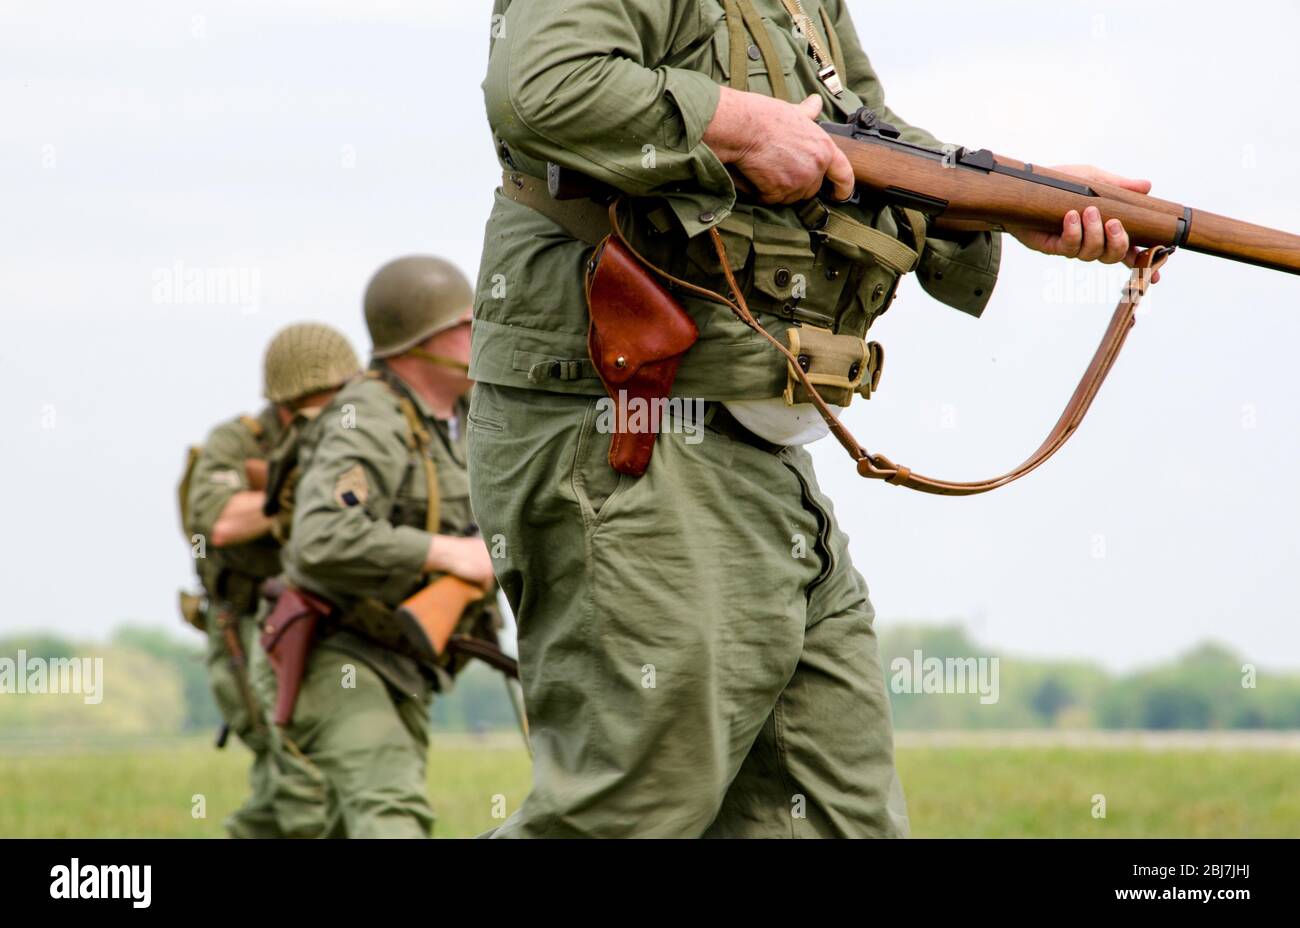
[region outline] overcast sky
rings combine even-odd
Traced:
[[[0,13],[0,388],[9,416],[0,464],[5,514],[0,525],[1,630],[49,629],[96,638],[127,619],[178,629],[174,591],[190,580],[173,497],[185,448],[230,414],[258,409],[261,351],[276,328],[305,318],[332,322],[364,346],[359,296],[371,271],[404,252],[443,253],[474,274],[497,171],[481,104],[490,8],[486,1],[75,2],[6,0]],[[1264,665],[1300,667],[1300,479],[1300,413],[1294,360],[1300,339],[1300,279],[1185,253],[1174,258],[1082,431],[1050,465],[1015,486],[975,500],[933,499],[858,479],[830,441],[815,452],[884,624],[910,619],[961,620],[1003,652],[1090,658],[1121,669],[1166,658],[1207,637],[1230,643]],[[1159,196],[1300,232],[1300,61],[1294,51],[1300,12],[1295,2],[1178,3],[849,1],[896,111],[946,139],[1040,163],[1090,162],[1153,179]],[[925,473],[959,480],[988,476],[1017,464],[1047,433],[1099,338],[1125,275],[1032,255],[1009,245],[995,299],[980,322],[931,302],[911,281],[874,333],[890,356],[880,395],[847,414],[862,441]],[[216,278],[227,268],[239,288],[224,297],[175,287],[191,269]]]

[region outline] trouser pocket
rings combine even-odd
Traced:
[[[625,481],[635,479],[615,471],[609,461],[609,448],[614,435],[601,424],[611,419],[603,402],[596,400],[589,403],[578,433],[573,461],[572,480],[573,489],[589,529],[598,525],[608,503]]]

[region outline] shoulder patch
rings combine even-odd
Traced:
[[[361,464],[355,464],[337,477],[334,487],[334,499],[337,505],[346,508],[365,504],[368,497],[368,484],[364,469]]]
[[[236,471],[232,469],[224,469],[212,472],[209,479],[214,484],[228,487],[234,489],[239,489],[242,485],[242,480],[240,474]]]

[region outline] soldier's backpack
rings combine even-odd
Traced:
[[[194,543],[190,531],[190,514],[189,498],[195,471],[203,451],[203,445],[192,445],[187,448],[185,463],[177,490],[181,532],[187,543]],[[203,594],[181,589],[179,593],[179,607],[183,620],[200,631],[206,632],[206,619]],[[256,441],[260,441],[264,432],[263,425],[255,418],[245,415],[238,419]]]

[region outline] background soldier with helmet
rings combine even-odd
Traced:
[[[490,635],[497,627],[491,559],[470,513],[465,442],[472,287],[451,264],[433,257],[413,256],[393,261],[375,274],[365,293],[365,317],[373,345],[371,370],[342,390],[299,438],[291,530],[284,554],[285,579],[323,605],[300,678],[276,680],[261,662],[254,677],[265,699],[292,685],[298,689],[283,724],[274,727],[278,758],[309,768],[328,785],[330,837],[420,837],[429,835],[434,817],[424,784],[432,694],[446,689],[457,666],[449,658],[430,661],[395,632],[397,606],[448,573],[476,586],[482,595],[461,614],[462,623]],[[284,666],[275,634],[281,629],[278,607],[262,624],[272,663]]]
[[[255,754],[250,774],[251,797],[225,822],[231,837],[273,837],[314,834],[323,826],[319,783],[283,781],[269,757],[266,724],[248,676],[248,659],[257,651],[254,620],[260,583],[280,572],[280,544],[272,535],[272,521],[264,515],[267,460],[295,417],[326,402],[340,385],[360,372],[358,359],[344,336],[328,326],[304,322],[282,330],[269,345],[264,360],[264,395],[270,404],[255,417],[241,416],[216,426],[202,447],[192,449],[181,489],[182,522],[195,554],[203,595],[182,594],[182,610],[187,620],[208,634],[208,665],[214,697],[224,722],[220,743],[233,731]],[[299,802],[282,802],[281,797],[297,795]]]

